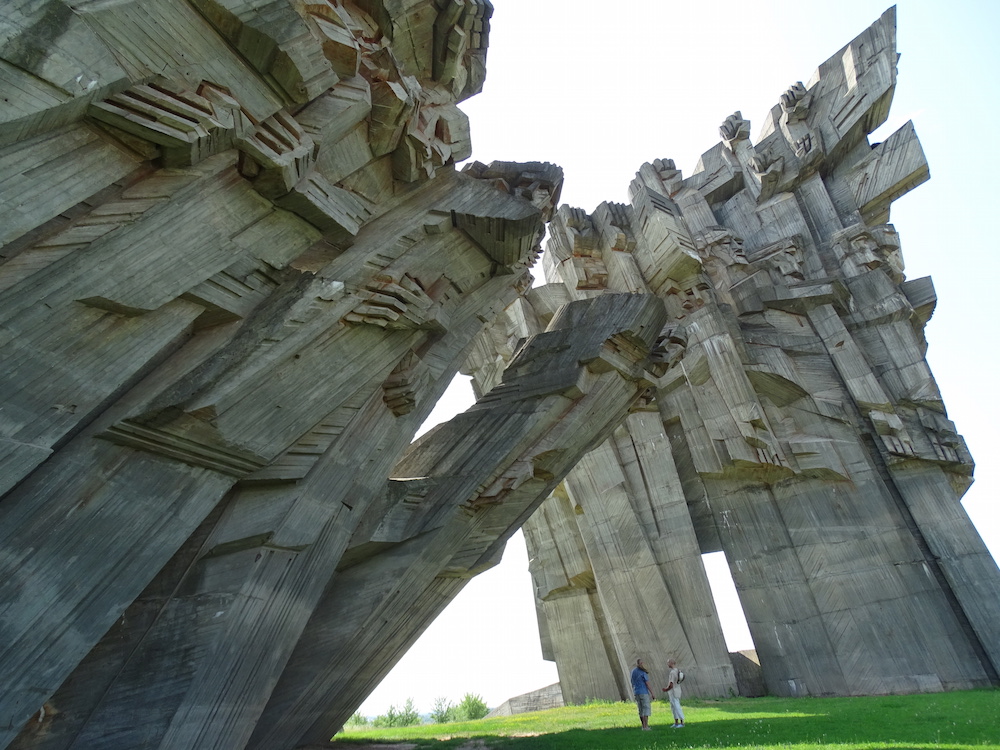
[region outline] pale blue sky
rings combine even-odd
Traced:
[[[889,5],[873,0],[734,2],[727,0],[681,3],[658,0],[496,0],[484,93],[461,105],[470,116],[475,160],[554,161],[567,174],[561,201],[591,211],[604,200],[625,202],[627,186],[642,162],[672,157],[687,176],[701,155],[718,141],[718,125],[736,109],[752,122],[752,136],[779,96],[793,81],[808,81],[815,68],[877,19]],[[928,356],[949,412],[979,463],[975,483],[963,503],[996,558],[1000,557],[1000,469],[993,454],[998,448],[997,343],[996,285],[1000,275],[1000,253],[987,229],[1000,213],[993,186],[1000,169],[996,72],[1000,70],[1000,2],[901,0],[897,5],[899,73],[891,118],[874,142],[912,118],[930,165],[931,180],[895,203],[890,217],[900,234],[908,279],[933,276],[939,307],[927,328]],[[371,716],[412,696],[421,712],[429,712],[437,695],[457,701],[466,692],[480,693],[492,707],[511,696],[558,681],[554,665],[541,660],[523,543],[516,540],[501,566],[473,580],[361,708]],[[745,646],[737,628],[734,645]]]

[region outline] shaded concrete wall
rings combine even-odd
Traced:
[[[766,686],[764,682],[762,670],[757,655],[753,649],[729,653],[733,667],[739,695],[747,697],[759,697],[767,694]]]

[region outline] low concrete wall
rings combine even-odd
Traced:
[[[498,716],[508,716],[523,713],[561,707],[565,705],[559,682],[555,684],[527,693],[509,699],[488,714],[487,718]]]

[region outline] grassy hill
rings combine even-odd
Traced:
[[[627,703],[597,703],[472,722],[427,725],[393,729],[363,729],[340,733],[328,747],[338,750],[367,743],[406,743],[412,748],[483,750],[599,750],[665,750],[669,748],[751,748],[758,750],[844,750],[851,748],[909,750],[963,750],[1000,748],[1000,689],[918,695],[841,698],[683,700],[688,727],[673,730],[669,705],[664,701],[654,702],[650,733],[640,731],[635,705]]]

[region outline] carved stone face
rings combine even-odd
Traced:
[[[872,236],[877,247],[876,252],[879,258],[883,261],[885,270],[890,274],[897,283],[901,282],[904,278],[904,264],[900,249],[899,235],[891,224],[887,224],[872,228]]]
[[[882,262],[877,252],[878,245],[870,234],[866,231],[858,234],[840,239],[835,245],[835,250],[840,260],[842,271],[849,276],[855,276],[881,266]]]
[[[749,262],[744,249],[744,242],[742,238],[733,236],[726,241],[718,245],[718,256],[727,263],[725,265],[748,265]]]
[[[877,245],[871,237],[863,234],[862,236],[852,239],[850,244],[851,254],[857,262],[871,263],[878,264],[878,259],[876,253]]]
[[[696,248],[702,260],[716,259],[727,267],[736,265],[743,266],[750,264],[744,249],[744,240],[726,231],[710,231],[696,238]]]
[[[703,307],[708,299],[707,291],[711,288],[709,284],[703,282],[699,282],[682,291],[682,305],[685,310],[690,311]]]
[[[773,255],[769,259],[783,276],[798,280],[804,279],[798,247],[790,244]]]
[[[903,259],[898,246],[888,246],[880,248],[882,257],[885,263],[894,275],[898,275],[899,277],[903,277],[904,267]]]
[[[903,274],[904,266],[900,251],[898,235],[891,223],[868,228],[857,225],[841,232],[834,238],[833,249],[840,261],[842,271],[849,276],[855,276],[879,268],[889,275],[895,283],[901,283],[905,278]]]
[[[700,279],[693,282],[689,281],[672,287],[667,291],[667,305],[671,315],[675,319],[680,319],[704,306],[709,299],[710,284]]]

